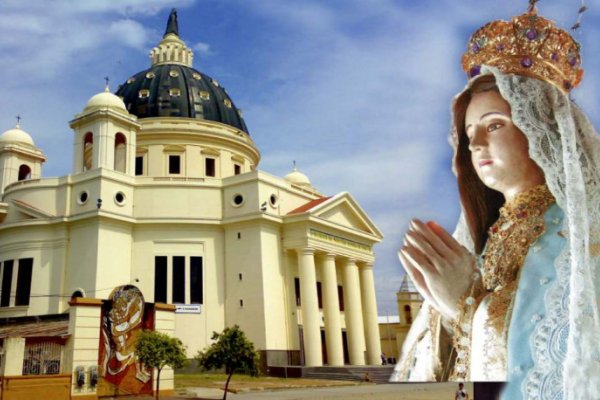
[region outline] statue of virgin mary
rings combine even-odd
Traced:
[[[569,98],[569,92],[579,84],[583,74],[579,46],[570,34],[541,16],[531,7],[529,11],[508,21],[493,21],[480,28],[471,37],[462,64],[469,77],[468,85],[453,101],[452,141],[455,154],[453,168],[456,174],[463,213],[453,237],[435,223],[413,220],[399,255],[405,268],[426,301],[405,341],[391,381],[507,381],[501,397],[506,399],[600,399],[600,138],[583,112]]]

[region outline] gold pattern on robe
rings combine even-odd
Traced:
[[[514,295],[518,284],[518,275],[530,248],[545,231],[544,217],[545,211],[556,201],[544,183],[525,192],[517,194],[514,199],[504,205],[500,210],[500,217],[492,226],[489,231],[489,237],[483,257],[483,281],[487,290],[492,291],[489,309],[489,324],[501,333],[507,324],[514,299]]]
[[[495,349],[503,349],[488,360],[490,365],[498,365],[499,359],[506,363],[506,343],[509,324],[517,286],[520,269],[523,265],[529,249],[545,231],[544,215],[547,209],[556,201],[545,184],[518,194],[500,209],[500,218],[489,228],[489,236],[483,256],[483,281],[485,289],[488,293],[486,297],[487,313],[483,334],[487,341],[493,340]]]

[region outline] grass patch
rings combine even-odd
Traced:
[[[263,376],[256,377],[240,374],[234,374],[229,385],[230,390],[234,392],[242,391],[298,388],[317,387],[357,385],[357,382],[340,381],[317,379],[289,378],[283,378]],[[196,373],[192,374],[175,374],[175,389],[183,389],[189,387],[224,388],[227,377],[225,374],[211,373]]]

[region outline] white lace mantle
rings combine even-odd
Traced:
[[[599,312],[600,286],[600,138],[586,117],[560,90],[545,82],[517,75],[505,75],[494,68],[483,66],[482,74],[494,74],[501,96],[510,103],[513,122],[521,129],[528,139],[530,156],[544,171],[547,184],[566,216],[563,232],[566,236],[567,242],[563,251],[556,261],[557,279],[545,296],[546,316],[537,326],[530,340],[530,344],[535,366],[528,374],[523,384],[523,399],[546,399],[595,400],[600,399],[600,316]],[[566,349],[566,354],[560,354],[560,348]]]

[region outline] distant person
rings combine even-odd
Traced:
[[[382,352],[381,355],[382,365],[387,365],[387,361],[386,358],[385,353]]]
[[[455,394],[455,399],[453,400],[467,400],[469,399],[469,395],[468,394],[464,388],[464,384],[459,382],[458,389]]]

